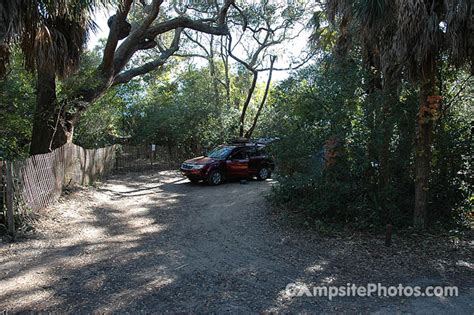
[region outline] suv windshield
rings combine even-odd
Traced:
[[[215,159],[219,159],[221,160],[226,158],[231,152],[233,148],[234,147],[230,147],[222,146],[214,149],[210,152],[206,156]]]

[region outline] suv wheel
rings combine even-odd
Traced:
[[[267,167],[263,167],[261,168],[260,168],[257,174],[257,179],[261,180],[265,180],[271,177],[271,171]]]
[[[210,172],[208,176],[208,183],[211,185],[218,185],[222,183],[223,181],[223,176],[221,171],[218,170],[214,170]]]

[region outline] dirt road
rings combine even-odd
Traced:
[[[35,236],[13,243],[0,243],[0,309],[13,311],[40,310],[66,312],[220,312],[243,313],[268,312],[396,312],[403,311],[469,313],[473,311],[473,268],[472,245],[453,248],[436,240],[425,239],[421,243],[395,239],[392,248],[385,248],[381,239],[366,237],[322,237],[313,232],[296,231],[283,225],[270,211],[264,197],[273,182],[250,181],[245,186],[237,182],[214,187],[191,184],[172,170],[150,174],[115,175],[98,187],[85,189],[75,193],[44,215]],[[323,297],[291,297],[285,289],[288,283],[325,286],[336,285],[378,283],[385,285],[458,285],[460,296],[455,298],[351,297],[337,297],[331,301]]]

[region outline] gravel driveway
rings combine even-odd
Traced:
[[[271,211],[264,197],[269,192],[272,182],[249,181],[245,186],[236,181],[216,187],[191,184],[172,170],[147,174],[141,173],[112,176],[103,184],[74,192],[41,217],[35,235],[13,243],[0,243],[0,310],[22,311],[33,310],[68,312],[190,312],[195,313],[216,312],[246,313],[265,312],[368,312],[473,313],[473,242],[457,246],[434,239],[395,239],[392,247],[386,248],[380,238],[366,236],[322,237],[318,233],[289,227],[283,224],[280,216]],[[379,283],[386,285],[458,285],[460,296],[454,298],[338,297],[331,301],[322,297],[291,297],[285,289],[288,283],[325,286],[332,285]]]

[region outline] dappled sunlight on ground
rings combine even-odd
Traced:
[[[147,174],[135,173],[112,176],[99,187],[79,190],[40,217],[35,236],[10,244],[0,244],[0,308],[15,311],[35,310],[81,312],[227,312],[364,311],[388,310],[397,312],[400,300],[378,299],[367,300],[351,298],[330,302],[323,299],[289,296],[286,287],[288,283],[311,285],[340,285],[349,282],[365,284],[369,281],[393,283],[416,281],[423,278],[426,283],[461,283],[472,270],[472,259],[468,252],[440,255],[437,262],[424,256],[423,248],[414,248],[412,244],[399,243],[388,249],[383,246],[383,241],[378,239],[356,241],[352,239],[323,238],[313,233],[299,233],[273,220],[264,196],[269,192],[272,181],[261,182],[252,180],[242,185],[238,180],[214,188],[203,184],[192,184],[173,170]],[[455,300],[462,310],[470,306],[462,298],[469,295],[470,282],[464,282],[463,295],[460,300]],[[441,305],[453,306],[453,299],[447,299],[434,310],[444,310]],[[424,264],[417,263],[415,259],[424,260]]]

